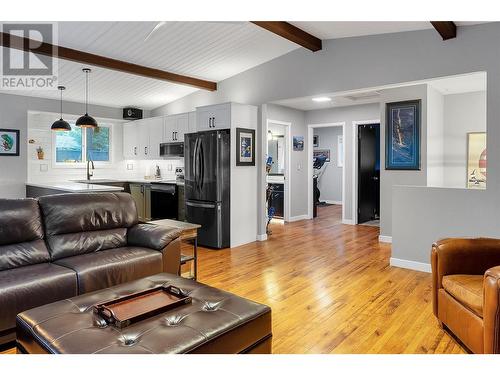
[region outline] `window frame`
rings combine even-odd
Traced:
[[[81,128],[82,132],[82,162],[73,163],[57,162],[56,143],[57,131],[53,131],[52,134],[51,150],[52,152],[52,164],[53,168],[74,169],[82,169],[86,168],[87,160],[87,128]],[[109,161],[94,161],[95,168],[108,168],[112,167],[113,163],[113,123],[102,123],[98,126],[109,129]],[[70,124],[74,126],[74,122],[71,120],[69,120]]]

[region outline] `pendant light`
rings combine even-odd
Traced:
[[[86,104],[85,109],[86,107],[85,115],[81,116],[76,122],[76,126],[90,128],[97,128],[98,126],[97,122],[94,118],[89,115],[88,114],[89,82],[88,76],[91,71],[91,69],[87,68],[82,69],[82,70],[86,75],[86,89],[85,91],[86,95],[85,102]]]
[[[63,114],[63,103],[62,98],[63,92],[66,88],[63,86],[57,86],[58,90],[60,90],[60,115],[61,115],[60,119],[54,122],[51,127],[51,130],[56,131],[71,131],[71,127],[69,123],[63,119],[62,112]]]

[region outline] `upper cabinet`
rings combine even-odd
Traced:
[[[197,131],[202,131],[222,129],[226,129],[231,127],[231,102],[222,104],[200,107],[197,108],[196,113],[197,127]]]
[[[158,159],[160,144],[163,137],[163,117],[157,117],[155,118],[148,118],[125,123],[123,129],[123,143],[124,159],[142,159]]]
[[[123,125],[123,150],[124,158],[128,160],[135,159],[139,159],[139,153],[138,130],[138,126],[136,126],[135,122],[128,122]]]
[[[129,122],[123,125],[123,150],[124,158],[130,160],[160,159],[160,144],[172,142],[184,142],[184,135],[191,132],[196,132],[196,112],[191,112],[182,114],[142,119]]]
[[[195,117],[192,117],[191,113],[184,113],[182,114],[167,116],[164,119],[164,142],[184,142],[184,134],[189,133],[190,131],[190,121],[195,121]]]

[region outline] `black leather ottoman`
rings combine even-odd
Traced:
[[[18,351],[24,353],[108,353],[140,354],[153,353],[271,353],[272,330],[271,325],[271,308],[197,282],[166,273],[157,275],[49,304],[23,312],[17,316],[16,325]],[[105,325],[93,315],[92,305],[142,290],[158,286],[165,283],[175,285],[192,296],[192,303],[174,309],[143,321],[135,323],[120,330],[114,327]]]

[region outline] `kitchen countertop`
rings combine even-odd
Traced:
[[[178,181],[174,179],[152,179],[136,178],[132,178],[126,179],[128,178],[102,179],[97,178],[92,180],[90,180],[90,184],[93,181],[100,184],[103,183],[114,183],[118,182],[127,183],[148,184],[155,183],[162,183],[171,184],[184,185],[184,181]],[[70,182],[81,183],[88,183],[87,180],[73,180]]]
[[[62,181],[64,182],[61,182],[31,183],[33,182],[26,183],[27,186],[31,186],[56,190],[68,192],[94,192],[117,191],[121,191],[125,190],[121,187],[102,185],[83,183],[73,182]]]

